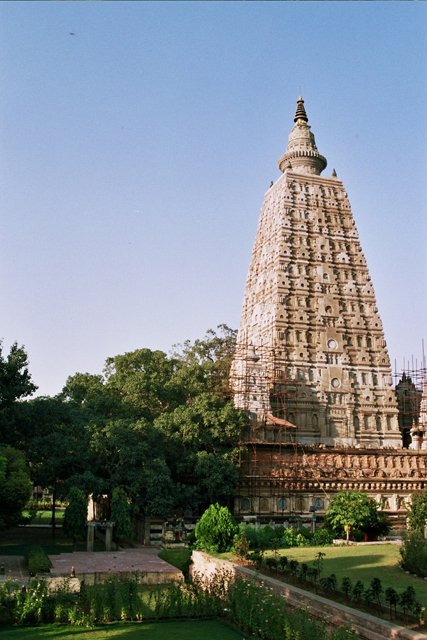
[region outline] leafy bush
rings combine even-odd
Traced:
[[[265,559],[264,564],[270,569],[276,569],[278,565],[278,560],[274,557],[270,556]]]
[[[50,562],[48,557],[44,550],[39,546],[32,546],[28,548],[25,557],[26,561],[30,575],[35,576],[39,573],[45,573],[49,572],[50,568]]]
[[[285,548],[296,547],[308,546],[310,542],[307,538],[300,533],[297,533],[294,529],[290,528],[284,530],[284,533],[280,541],[280,545]]]
[[[242,558],[247,558],[249,550],[249,544],[244,531],[243,533],[238,534],[234,537],[234,541],[232,551],[237,557]]]
[[[220,552],[228,551],[233,544],[234,536],[238,533],[239,529],[233,517],[227,507],[222,507],[217,503],[209,506],[202,516],[196,527],[195,532],[197,545],[206,550],[212,550]]]
[[[191,558],[191,553],[192,553],[190,549],[182,548],[184,549],[163,549],[158,555],[161,559],[182,571],[185,576],[188,576],[190,566],[192,561]]]
[[[402,548],[399,549],[402,559],[401,564],[402,568],[423,578],[427,577],[427,542],[424,538],[423,534],[418,530],[415,530],[404,536]]]
[[[276,537],[277,537],[276,531],[269,525],[266,525],[266,526],[259,530],[261,531],[263,536],[271,540]]]
[[[310,540],[308,541],[312,540],[314,535],[310,530],[303,526],[301,526],[296,533],[302,535],[305,539]]]
[[[313,546],[326,546],[332,544],[333,540],[333,535],[329,529],[323,527],[316,530],[313,536],[312,541]]]
[[[408,507],[407,512],[407,518],[409,522],[410,531],[418,531],[423,533],[426,520],[427,520],[427,491],[423,490],[411,495],[411,503]]]
[[[285,530],[285,528],[283,525],[279,525],[275,530],[275,533],[278,539],[280,540],[281,536],[282,538]]]
[[[245,537],[248,542],[250,549],[254,549],[258,547],[259,536],[258,535],[258,531],[254,529],[254,527],[250,524],[244,528],[244,531]]]

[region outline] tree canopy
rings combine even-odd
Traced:
[[[37,386],[32,382],[28,367],[28,358],[23,346],[19,347],[16,342],[11,346],[10,351],[6,358],[3,355],[2,344],[0,340],[0,443],[19,447],[23,446],[25,435],[22,427],[21,418],[21,403],[16,401],[25,398],[33,393],[37,390]]]
[[[19,523],[23,509],[30,496],[31,489],[29,469],[26,464],[25,456],[22,452],[7,446],[5,447],[0,447],[0,531],[4,529],[12,527]]]
[[[63,521],[62,529],[65,536],[73,538],[73,546],[75,551],[77,539],[84,539],[86,535],[87,512],[88,500],[86,496],[77,487],[72,487],[68,496],[69,503],[65,510]]]
[[[86,495],[107,496],[110,501],[117,487],[127,494],[133,514],[162,515],[184,510],[189,504],[194,510],[206,508],[211,502],[226,504],[233,498],[238,477],[238,453],[239,429],[248,423],[245,413],[235,408],[229,391],[228,378],[236,332],[221,324],[217,332],[209,329],[205,339],[175,347],[173,354],[143,349],[107,358],[102,374],[78,373],[68,378],[61,394],[53,398],[38,398],[22,403],[21,420],[25,437],[22,441],[28,454],[33,481],[38,485],[51,488],[55,495],[65,497],[73,486],[79,489]],[[106,517],[111,516],[107,505]]]
[[[370,535],[378,535],[388,533],[389,527],[386,514],[378,511],[379,506],[374,499],[370,498],[366,494],[359,491],[344,491],[337,494],[332,500],[331,504],[326,513],[326,520],[330,527],[340,536],[346,531],[348,537],[351,531],[359,530]]]

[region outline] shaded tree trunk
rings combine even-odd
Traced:
[[[52,536],[54,539],[55,535],[55,516],[56,496],[56,478],[53,487],[52,508],[52,516],[51,520],[52,528]]]

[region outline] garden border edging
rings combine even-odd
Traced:
[[[255,578],[284,595],[292,607],[308,606],[312,611],[330,619],[332,625],[335,619],[345,624],[350,624],[362,635],[369,640],[426,640],[426,635],[380,619],[371,615],[334,602],[323,597],[285,583],[229,561],[216,558],[204,552],[192,551],[192,563],[190,567],[190,575],[197,573],[209,578],[218,569],[225,569],[246,579]]]

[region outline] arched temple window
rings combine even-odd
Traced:
[[[287,499],[285,498],[280,498],[278,502],[278,509],[282,511],[288,510],[287,509]]]

